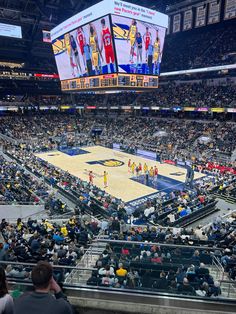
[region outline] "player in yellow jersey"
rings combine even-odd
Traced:
[[[135,162],[133,162],[131,166],[131,171],[134,176],[136,166]]]
[[[93,27],[94,26],[90,26],[90,31],[89,44],[91,48],[92,54],[92,62],[95,69],[95,73],[96,75],[99,74],[99,69],[100,71],[100,73],[102,73],[100,65],[100,61],[99,58],[101,57],[101,53],[98,42],[97,36],[95,31]]]
[[[154,178],[154,170],[152,166],[149,171],[149,175],[152,181]]]
[[[154,49],[153,59],[154,63],[154,74],[159,74],[157,73],[158,71],[159,58],[160,52],[160,40],[158,36],[157,36],[153,45]]]
[[[108,174],[105,170],[103,176],[104,185],[104,188],[108,187]]]
[[[73,61],[72,49],[71,45],[70,34],[68,33],[64,35],[64,37],[65,47],[68,55],[70,59],[70,63],[72,70],[72,76],[76,76],[74,69],[76,67],[76,63],[75,65]]]
[[[146,163],[145,163],[143,168],[144,174],[148,171],[148,167]]]
[[[127,41],[131,40],[130,41],[131,48],[130,51],[130,62],[133,63],[134,52],[136,40],[138,30],[137,26],[137,22],[134,18],[132,21],[131,27],[130,25],[129,31],[127,37]]]

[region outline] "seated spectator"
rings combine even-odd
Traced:
[[[65,296],[62,292],[60,286],[56,282],[53,277],[53,271],[52,266],[48,263],[44,262],[39,262],[33,269],[31,275],[33,284],[35,288],[35,292],[31,293],[24,294],[16,300],[15,305],[15,314],[33,314],[42,313],[42,307],[44,314],[71,314],[73,313],[72,309]],[[53,291],[55,294],[55,298],[48,292]]]
[[[183,280],[182,285],[181,283],[178,287],[178,291],[185,294],[195,295],[196,294],[195,290],[189,283],[188,279],[185,277]]]
[[[154,263],[162,263],[162,257],[159,257],[158,253],[155,253],[153,257],[151,258],[151,262]]]
[[[196,274],[198,277],[202,277],[206,275],[209,275],[209,269],[207,269],[204,263],[200,263],[200,267],[196,269]]]
[[[3,268],[1,266],[0,269],[0,313],[3,314],[14,314],[14,306],[12,297],[9,295],[7,285],[5,272]]]
[[[126,277],[127,275],[127,270],[123,268],[123,264],[121,263],[119,263],[118,268],[116,271],[116,275],[120,277]]]
[[[162,290],[167,289],[168,285],[168,280],[166,279],[166,275],[164,271],[163,270],[160,274],[160,278],[154,281],[152,285],[153,288],[156,289],[160,289]]]
[[[99,269],[98,274],[101,276],[110,277],[115,275],[114,270],[114,268],[109,265],[106,265],[106,266]]]
[[[222,294],[220,286],[220,282],[216,281],[214,284],[214,285],[209,286],[208,292],[208,296],[212,297],[211,296],[217,297]]]

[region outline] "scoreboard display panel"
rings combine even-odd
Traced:
[[[129,88],[136,89],[157,88],[166,30],[168,26],[168,17],[165,15],[156,11],[133,4],[116,0],[103,0],[103,1],[77,14],[56,27],[51,32],[52,47],[55,57],[61,83],[62,91],[69,92],[104,89]]]
[[[125,74],[119,74],[113,73],[115,74],[110,74],[91,77],[77,78],[70,80],[65,80],[61,82],[62,90],[66,92],[71,91],[71,92],[91,90],[106,89],[130,89],[135,90],[133,89],[154,88],[158,88],[158,77],[156,76],[139,75],[133,74],[135,75]]]
[[[68,79],[69,80],[74,78],[98,75],[117,72],[115,58],[115,53],[113,43],[109,16],[106,16],[99,19],[79,27],[72,31],[67,33],[52,41],[52,45],[60,78],[62,80]]]
[[[112,26],[118,65],[118,72],[127,73],[136,73],[150,75],[159,75],[160,70],[160,66],[164,42],[166,29],[163,27],[140,21],[136,19],[131,19],[120,16],[112,15]]]

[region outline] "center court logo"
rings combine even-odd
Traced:
[[[98,164],[102,165],[106,167],[119,167],[124,165],[124,162],[114,159],[109,159],[105,160],[93,161],[87,162],[87,164],[94,165]]]

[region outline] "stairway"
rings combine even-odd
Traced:
[[[106,243],[100,243],[99,241],[95,240],[88,249],[83,256],[76,266],[76,267],[81,269],[73,269],[72,272],[66,275],[65,283],[71,285],[86,285],[87,281],[91,276],[92,269],[94,268],[97,260],[98,260],[99,256],[104,250],[106,246]]]
[[[210,272],[210,275],[213,277],[214,281],[218,281],[221,282],[221,283],[220,286],[222,292],[221,297],[224,298],[229,298],[236,299],[236,282],[232,281],[232,283],[224,282],[222,282],[221,281],[231,281],[229,277],[228,278],[228,273],[220,271],[219,268],[214,265],[207,266]]]

